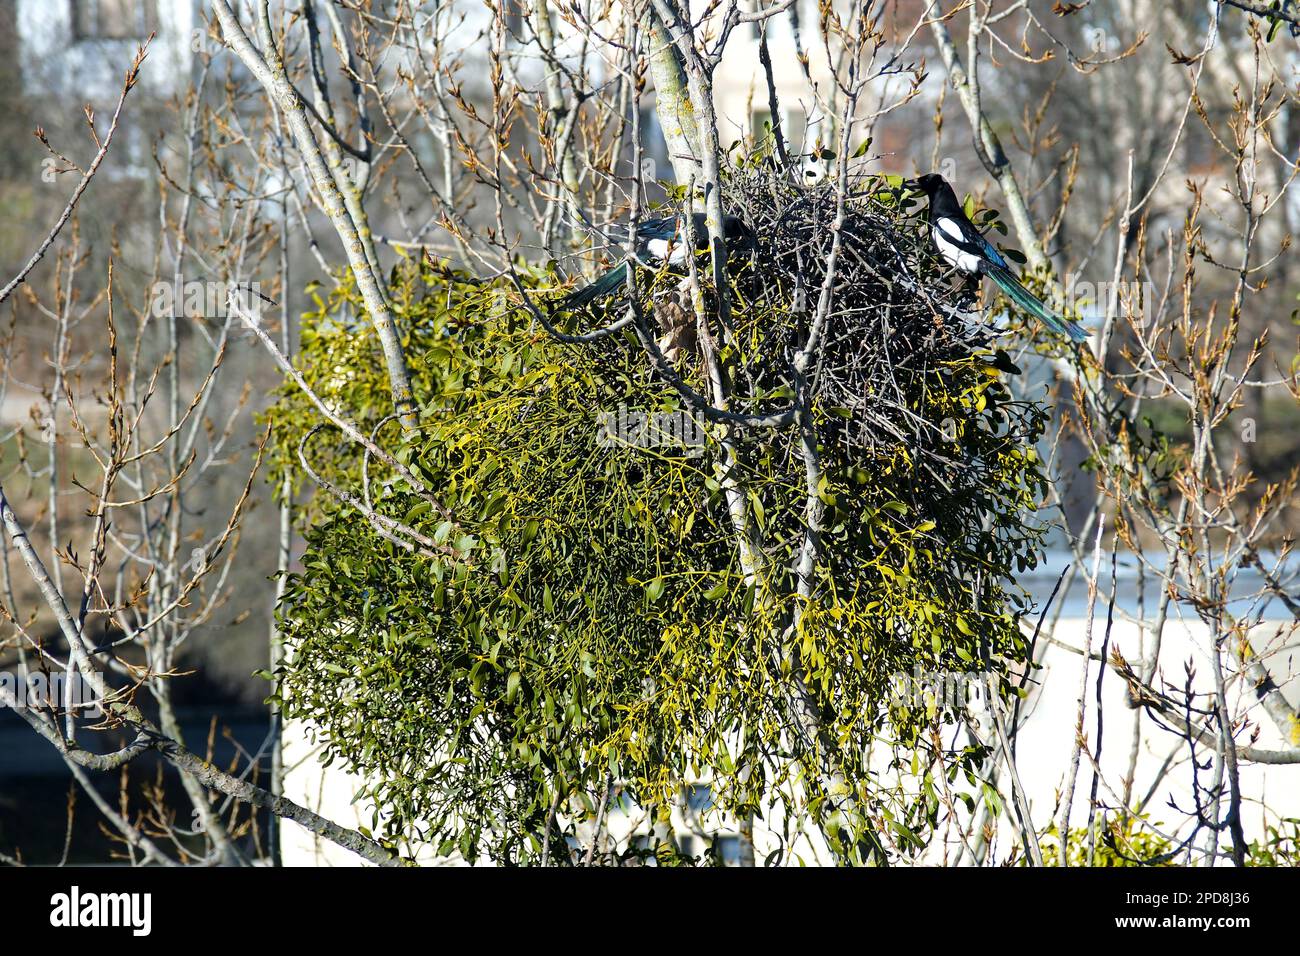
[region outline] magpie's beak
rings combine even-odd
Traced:
[[[919,180],[913,179],[903,181],[902,186],[907,190],[920,192],[921,188]]]

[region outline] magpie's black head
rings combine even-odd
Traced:
[[[929,207],[929,215],[931,220],[944,217],[959,217],[962,212],[962,207],[948,182],[939,174],[931,173],[906,182],[906,186],[927,196]]]
[[[913,180],[908,180],[903,184],[907,187],[924,193],[927,197],[933,198],[935,194],[948,185],[945,179],[940,174],[930,173]]]
[[[757,236],[745,222],[736,216],[725,215],[723,225],[724,240],[729,250],[751,250],[757,247]],[[708,234],[705,213],[697,212],[692,215],[697,248],[701,252],[707,250]]]

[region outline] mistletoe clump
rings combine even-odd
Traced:
[[[386,409],[381,357],[346,280],[305,324],[301,364],[324,399],[356,410],[447,511],[436,509],[406,479],[351,445],[317,434],[313,407],[290,389],[271,414],[282,449],[301,449],[330,487],[352,489],[352,504],[319,494],[309,514],[302,570],[291,577],[280,612],[292,653],[280,674],[288,714],[311,723],[326,749],[362,776],[385,835],[471,858],[566,861],[610,809],[665,824],[685,782],[708,781],[714,814],[774,813],[773,830],[813,829],[841,859],[881,861],[918,852],[938,814],[938,774],[973,773],[978,747],[933,756],[935,722],[953,716],[953,703],[898,696],[897,678],[921,671],[1001,675],[1024,656],[1015,574],[1036,562],[1041,530],[1032,516],[1045,487],[1035,448],[1046,414],[1011,397],[982,337],[962,318],[972,307],[968,291],[946,285],[889,181],[865,180],[848,198],[820,345],[802,373],[792,365],[817,320],[838,203],[833,190],[792,188],[759,169],[729,179],[728,207],[753,223],[760,241],[731,264],[729,322],[711,329],[716,375],[698,341],[682,344],[670,364],[652,354],[660,299],[681,293],[682,275],[641,275],[637,302],[611,301],[603,314],[537,322],[553,274],[541,270],[489,281],[422,263],[396,272],[390,296],[399,307],[423,412],[420,429],[404,434]],[[402,546],[357,501],[447,550]],[[597,858],[607,863],[646,851],[606,841]],[[647,430],[647,423],[690,420],[692,443],[673,430]],[[591,319],[609,322],[610,334],[568,339]],[[727,392],[726,416],[707,406],[720,380]],[[343,355],[357,374],[336,374]]]

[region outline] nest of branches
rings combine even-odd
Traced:
[[[989,352],[990,337],[977,319],[977,284],[953,278],[933,253],[926,226],[904,201],[900,190],[882,176],[852,180],[842,202],[843,219],[837,247],[835,224],[842,204],[835,183],[804,187],[768,168],[737,172],[727,179],[724,191],[726,209],[749,224],[758,239],[737,274],[736,289],[745,302],[737,312],[745,326],[736,331],[753,339],[753,348],[741,348],[747,375],[757,384],[787,380],[790,357],[806,342],[815,324],[820,327],[820,342],[806,383],[816,404],[841,411],[843,440],[858,447],[915,436],[931,424],[916,415],[917,391],[928,377],[971,362],[972,355]]]
[[[730,317],[725,327],[709,329],[722,353],[730,410],[757,417],[779,415],[800,391],[829,418],[822,421],[847,452],[868,452],[902,443],[924,447],[938,438],[941,424],[924,396],[957,376],[993,366],[1015,369],[991,347],[993,336],[979,315],[978,283],[954,275],[934,253],[920,207],[904,196],[896,178],[857,176],[842,194],[834,182],[803,186],[768,162],[728,170],[723,181],[723,208],[753,232],[754,242],[733,242],[729,248]],[[636,271],[640,294],[635,312],[677,374],[703,392],[706,381],[689,279],[680,268],[646,269],[643,263]],[[718,316],[707,257],[701,256],[696,269],[708,316]],[[807,372],[797,381],[794,359],[816,332]],[[621,291],[603,305],[609,316],[628,315]],[[607,348],[623,348],[627,341],[611,336],[600,341]],[[620,243],[611,242],[611,260],[624,258]]]

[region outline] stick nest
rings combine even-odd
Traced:
[[[756,235],[752,249],[733,244],[728,268],[733,316],[727,328],[710,329],[731,382],[732,411],[761,415],[779,412],[799,387],[791,360],[807,341],[817,316],[823,312],[821,340],[804,383],[817,407],[833,412],[836,441],[859,451],[936,436],[939,424],[923,411],[922,391],[959,367],[971,368],[973,353],[990,354],[991,335],[977,319],[978,284],[954,278],[935,255],[924,219],[893,183],[878,175],[852,179],[843,202],[843,218],[829,296],[824,288],[840,210],[835,183],[801,186],[770,166],[728,170],[723,185],[723,210],[743,220]],[[642,314],[653,315],[659,344],[684,378],[702,386],[704,377],[687,276],[666,268],[657,273],[637,269]],[[697,270],[709,316],[717,316],[708,256],[699,256]],[[610,258],[621,259],[624,252],[612,242]],[[605,305],[617,315],[619,295]]]

